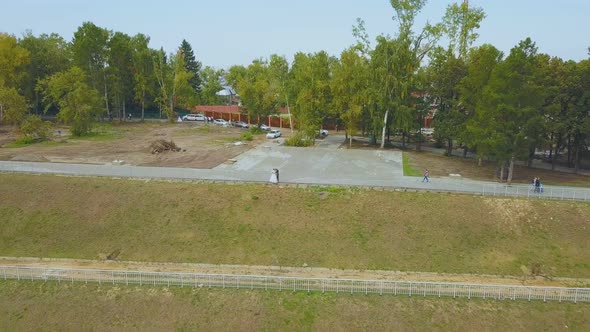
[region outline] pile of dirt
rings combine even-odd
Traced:
[[[173,141],[167,141],[163,139],[158,139],[160,140],[153,141],[150,145],[150,151],[152,154],[156,154],[168,151],[172,151],[177,152],[181,150],[181,148],[176,145]]]

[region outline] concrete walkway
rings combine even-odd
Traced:
[[[492,182],[478,181],[460,178],[435,178],[427,183],[422,182],[422,177],[403,177],[401,152],[396,151],[294,148],[268,145],[255,148],[239,156],[234,164],[222,164],[213,169],[199,169],[183,168],[77,164],[0,161],[0,171],[8,172],[96,176],[123,178],[169,179],[267,183],[270,177],[271,170],[277,167],[280,171],[280,180],[281,184],[304,185],[330,185],[368,187],[383,190],[408,190],[468,193],[482,195],[529,197],[551,199],[590,200],[590,190],[586,188],[546,186],[543,193],[532,192],[528,186],[522,185],[508,186]]]

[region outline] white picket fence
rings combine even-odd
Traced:
[[[502,300],[534,300],[568,302],[590,302],[590,288],[543,287],[531,286],[496,285],[399,281],[313,278],[243,275],[185,273],[109,270],[11,266],[0,266],[0,278],[27,281],[83,282],[87,283],[162,286],[253,289],[317,292],[327,292],[357,294],[389,294],[393,295],[491,299]]]

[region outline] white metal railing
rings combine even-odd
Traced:
[[[422,282],[378,280],[312,278],[247,275],[211,274],[109,270],[13,266],[0,266],[0,278],[5,280],[12,279],[27,281],[85,282],[111,284],[192,287],[254,289],[317,292],[328,292],[358,294],[390,294],[394,295],[492,299],[503,300],[534,300],[568,302],[590,302],[590,288],[543,287],[535,286],[497,285]]]

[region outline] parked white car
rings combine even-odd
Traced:
[[[271,127],[267,125],[263,124],[261,126],[260,124],[260,129],[264,131],[267,131],[271,130]]]
[[[204,115],[200,114],[188,114],[182,117],[183,122],[184,121],[206,121],[206,117]]]
[[[266,138],[270,139],[274,139],[282,136],[280,130],[271,130],[267,133]]]
[[[224,127],[228,127],[229,125],[229,124],[226,120],[222,119],[216,119],[212,121],[214,122],[213,123],[217,125],[223,126]]]

